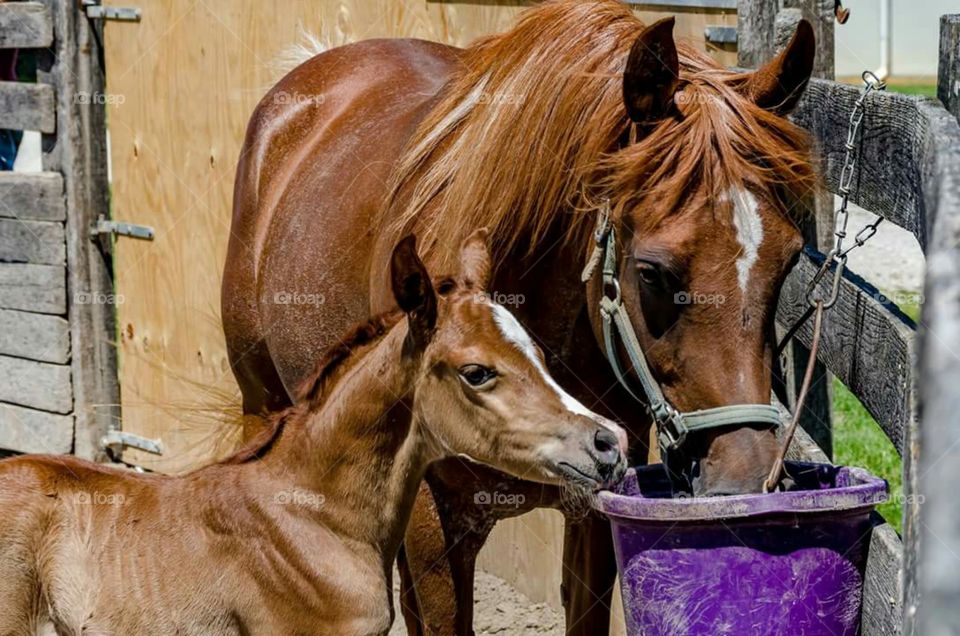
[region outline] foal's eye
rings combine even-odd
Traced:
[[[475,364],[469,364],[459,368],[459,374],[468,385],[477,388],[483,387],[493,381],[497,376],[496,372],[486,367]]]

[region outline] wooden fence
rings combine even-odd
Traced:
[[[280,32],[273,7],[245,0],[240,9],[220,0],[187,7],[176,0],[144,1],[144,25],[117,25],[104,56],[112,66],[111,93],[125,99],[111,104],[117,213],[125,219],[158,227],[158,244],[123,244],[118,260],[126,277],[115,290],[111,276],[112,242],[90,236],[96,218],[107,211],[104,102],[90,96],[104,95],[101,38],[72,0],[0,3],[0,48],[39,49],[37,83],[0,82],[0,127],[42,131],[44,172],[30,175],[0,173],[0,447],[20,451],[70,452],[101,459],[100,438],[117,424],[118,401],[114,298],[123,297],[121,350],[127,352],[124,367],[125,428],[164,439],[171,454],[158,468],[181,469],[210,457],[209,449],[180,460],[195,442],[160,404],[176,404],[188,386],[227,374],[216,312],[219,274],[229,217],[229,188],[222,175],[231,174],[245,119],[271,78],[264,62],[297,37],[294,15],[337,26],[337,43],[368,36],[421,34],[456,43],[487,28],[469,22],[479,16],[490,29],[502,22],[494,4],[457,8],[455,3],[412,3],[399,24],[386,24],[393,14],[382,6],[367,30],[357,30],[369,2],[331,3],[293,2]],[[903,457],[906,492],[904,540],[878,519],[871,541],[863,617],[864,634],[949,634],[960,629],[960,508],[950,496],[960,474],[960,135],[960,17],[942,21],[941,99],[952,112],[933,100],[876,92],[867,100],[852,200],[913,233],[927,255],[927,278],[919,339],[914,323],[851,271],[845,274],[837,306],[826,315],[819,361],[859,398]],[[837,191],[849,117],[861,89],[832,82],[824,45],[814,79],[793,118],[817,138],[828,189]],[[741,65],[767,58],[801,14],[814,19],[822,42],[832,39],[829,11],[816,0],[740,0],[739,42]],[[556,593],[559,570],[559,520],[544,513],[540,525],[502,525],[481,564],[502,574],[519,573],[516,563],[536,564],[530,544],[558,565],[552,575],[530,566],[524,590],[543,596]],[[804,309],[803,289],[823,256],[810,249],[785,285],[777,320],[786,325]],[[823,249],[830,237],[829,203],[822,203],[809,243]],[[722,0],[712,19],[728,26],[734,2]],[[197,311],[209,309],[213,326],[198,324]],[[829,428],[810,433],[829,447]],[[809,326],[799,332],[799,342],[810,344]],[[157,364],[140,361],[148,353],[156,356]],[[729,47],[714,51],[729,61]],[[169,309],[157,312],[158,297]]]
[[[106,140],[102,108],[97,109],[91,96],[101,93],[103,76],[96,63],[97,50],[93,32],[72,2],[42,1],[0,3],[0,49],[16,49],[36,60],[36,82],[0,81],[0,128],[42,132],[42,172],[30,174],[0,172],[0,448],[29,452],[73,453],[92,459],[102,458],[100,440],[115,420],[118,391],[113,341],[113,308],[106,302],[112,293],[108,251],[90,237],[91,226],[98,215],[107,213]]]

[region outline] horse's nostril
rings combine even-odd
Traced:
[[[595,435],[594,442],[595,449],[598,454],[597,459],[608,464],[613,464],[618,462],[620,458],[619,440],[613,432],[607,429],[598,429]]]

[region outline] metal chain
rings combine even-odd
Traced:
[[[849,125],[845,147],[845,156],[838,189],[841,200],[835,222],[835,245],[827,255],[820,269],[807,286],[807,298],[812,308],[820,301],[824,301],[824,309],[829,309],[837,300],[842,273],[846,265],[849,253],[855,249],[862,246],[876,234],[883,217],[878,215],[876,219],[862,228],[854,237],[854,244],[844,249],[843,243],[846,238],[849,219],[848,205],[857,164],[857,141],[859,130],[865,114],[864,105],[871,92],[885,90],[886,84],[870,71],[866,71],[861,75],[865,85],[865,90],[855,103],[850,116]],[[814,289],[834,264],[835,266],[834,277],[829,296],[825,298],[814,297]]]

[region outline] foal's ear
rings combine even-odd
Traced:
[[[813,71],[816,49],[815,36],[812,25],[804,19],[798,23],[797,29],[785,49],[775,58],[752,74],[745,87],[745,96],[752,100],[762,108],[784,116],[793,110],[801,97]]]
[[[634,43],[629,55],[624,76],[623,87],[624,102],[630,119],[637,123],[655,123],[666,115],[673,103],[673,98],[679,84],[679,61],[673,34],[675,19],[670,17],[661,20],[646,28]]]
[[[421,348],[429,342],[436,324],[437,312],[437,303],[436,296],[426,269],[416,252],[416,238],[412,235],[408,235],[397,244],[392,254],[391,263],[391,283],[394,296],[399,308],[407,314],[409,326],[409,333],[415,345]]]
[[[463,242],[460,249],[460,268],[459,283],[462,288],[480,291],[486,291],[490,283],[491,271],[491,256],[489,244],[489,231],[485,228],[481,228],[470,234]]]

